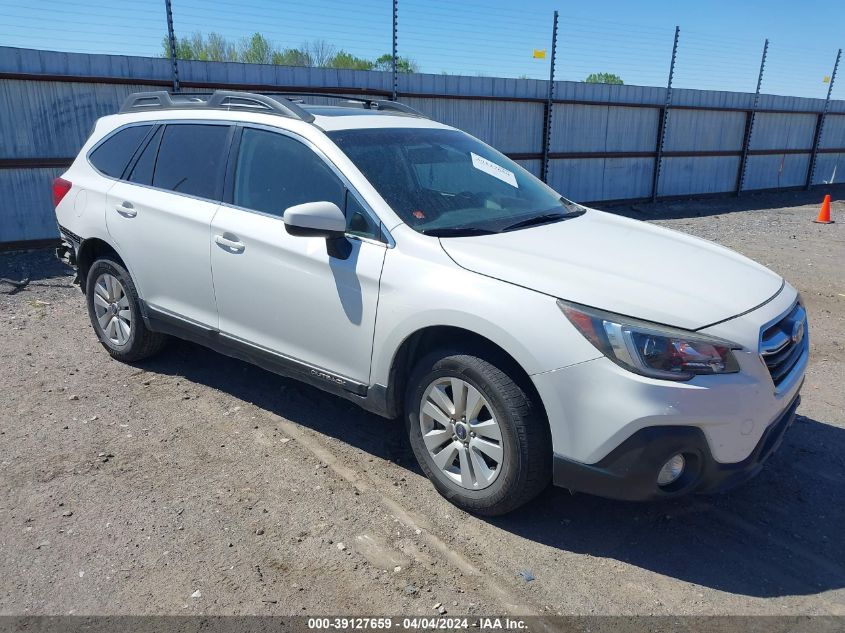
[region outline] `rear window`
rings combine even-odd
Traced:
[[[219,199],[222,191],[222,172],[226,161],[229,126],[223,125],[189,124],[170,124],[165,128],[155,163],[155,169],[152,185],[159,188],[210,199]]]
[[[89,160],[101,173],[114,178],[120,178],[133,155],[151,128],[151,125],[139,125],[125,128],[115,133],[93,150],[89,156]]]

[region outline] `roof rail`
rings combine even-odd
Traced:
[[[333,98],[344,100],[347,107],[353,107],[378,110],[389,110],[423,118],[428,118],[427,116],[415,109],[401,102],[381,99],[376,99],[365,97],[354,97],[342,94],[295,92],[287,93],[269,93],[267,94],[277,95],[292,100],[297,100],[302,97],[310,97]]]
[[[130,94],[124,102],[119,112],[123,113],[153,110],[194,109],[241,110],[275,114],[312,123],[316,117],[292,101],[287,99],[246,92],[219,90],[212,93],[171,93],[164,91],[141,92]]]
[[[428,118],[424,114],[413,108],[401,102],[388,100],[352,99],[348,102],[363,102],[367,108],[382,110],[390,110],[400,112],[414,116],[425,118]]]

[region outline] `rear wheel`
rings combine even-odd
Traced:
[[[445,350],[433,353],[420,360],[411,375],[406,396],[406,420],[412,448],[422,469],[442,495],[462,509],[482,515],[504,514],[529,501],[548,485],[551,477],[551,447],[546,419],[528,390],[492,362],[473,354]]]
[[[161,350],[167,340],[165,335],[153,332],[146,328],[141,313],[137,292],[128,271],[120,264],[110,259],[104,258],[95,261],[89,269],[86,286],[86,294],[89,316],[93,327],[101,343],[113,358],[126,362],[132,362],[153,356]]]

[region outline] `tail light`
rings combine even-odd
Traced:
[[[53,180],[52,189],[52,194],[54,207],[57,207],[62,200],[72,187],[72,183],[62,178],[57,178]]]

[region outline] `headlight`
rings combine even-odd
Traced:
[[[598,349],[610,359],[630,371],[650,377],[673,380],[688,380],[695,375],[735,373],[739,371],[739,366],[731,350],[742,347],[728,341],[698,333],[655,324],[597,310],[580,305],[558,300],[557,304],[572,324]]]

